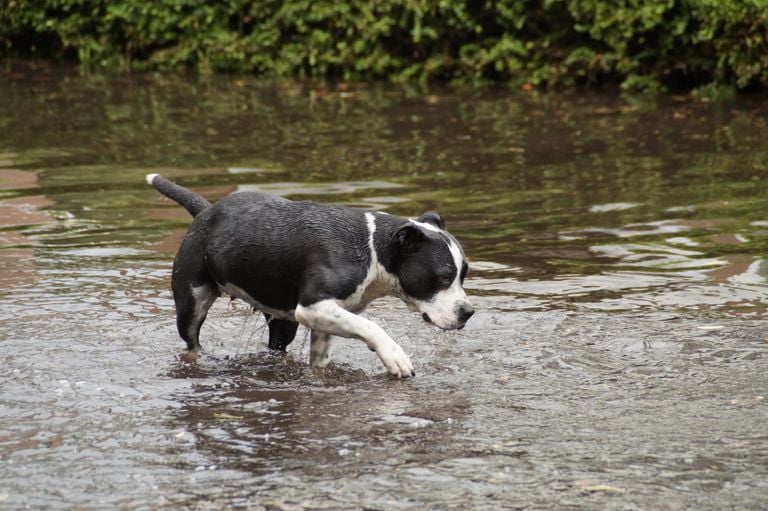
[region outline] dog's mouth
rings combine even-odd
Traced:
[[[443,330],[460,330],[464,328],[466,322],[460,323],[453,327],[448,327],[448,328],[437,325],[434,323],[427,313],[423,313],[422,315],[422,319],[426,322],[430,324],[432,324]]]

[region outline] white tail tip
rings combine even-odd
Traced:
[[[145,180],[146,178],[146,182],[150,185],[152,185],[155,178],[156,177],[160,175],[156,173],[151,173],[153,174],[147,174]]]

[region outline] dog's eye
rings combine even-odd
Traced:
[[[465,262],[463,262],[461,271],[460,278],[461,282],[463,283],[466,277],[468,270],[468,264]]]
[[[452,282],[452,280],[450,276],[444,275],[439,277],[439,281],[442,286],[444,286],[449,287]]]

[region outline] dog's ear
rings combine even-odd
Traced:
[[[441,229],[445,230],[445,224],[443,219],[440,214],[435,211],[430,211],[425,213],[420,217],[418,219],[419,222],[427,223],[435,226]]]
[[[425,234],[420,227],[411,223],[407,223],[398,229],[393,236],[393,240],[397,247],[401,249],[405,252],[415,252],[418,248],[427,238]]]

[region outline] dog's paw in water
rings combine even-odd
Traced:
[[[377,349],[377,353],[390,375],[396,378],[405,378],[414,377],[415,373],[412,362],[399,344],[393,342]]]
[[[196,364],[198,360],[199,356],[199,352],[195,350],[187,350],[179,355],[179,359],[182,363],[189,364]]]

